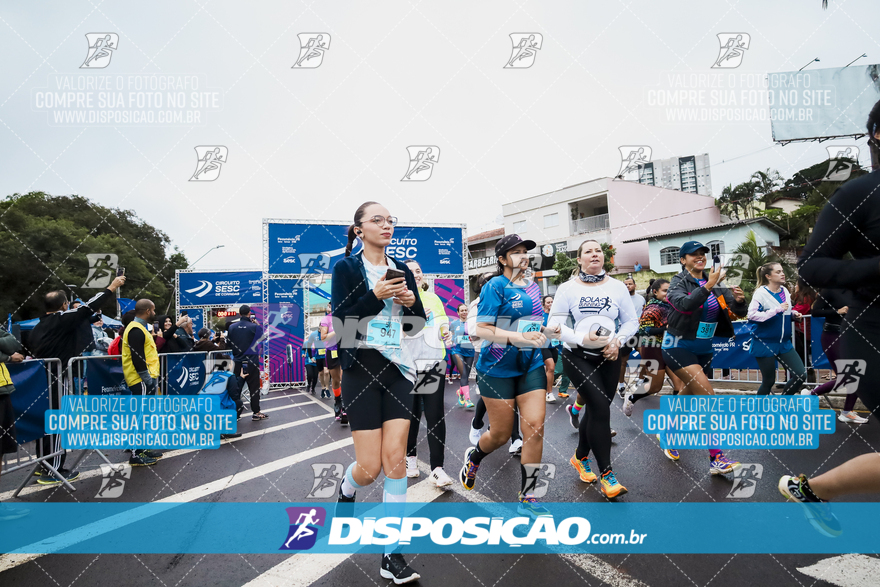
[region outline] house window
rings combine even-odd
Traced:
[[[724,241],[711,241],[706,244],[710,249],[710,256],[721,255],[725,253]]]
[[[544,228],[548,228],[555,227],[559,225],[559,216],[557,212],[553,214],[545,215],[544,218]]]
[[[526,219],[521,221],[517,221],[513,223],[513,232],[519,234],[525,232],[526,228]]]
[[[660,250],[660,259],[661,265],[672,265],[679,264],[680,257],[679,254],[680,247],[667,247]]]

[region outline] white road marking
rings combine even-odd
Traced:
[[[824,559],[810,566],[796,569],[800,572],[815,579],[821,580],[840,587],[863,587],[871,585],[876,585],[880,576],[880,559],[860,554],[845,554],[845,555]]]
[[[106,518],[23,547],[11,553],[0,555],[0,573],[43,556],[96,537],[185,503],[194,501],[265,475],[330,452],[344,448],[353,444],[353,440],[349,438],[330,443],[255,467],[178,493],[172,496],[155,501],[148,506],[137,507],[129,511]],[[158,508],[153,504],[166,504],[168,508]],[[44,551],[34,554],[34,550]]]

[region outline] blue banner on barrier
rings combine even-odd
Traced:
[[[193,395],[198,394],[205,380],[205,361],[208,353],[185,353],[181,354],[166,354],[167,395]]]
[[[874,552],[878,544],[877,525],[865,522],[880,514],[880,503],[820,503],[807,507],[793,503],[545,503],[549,515],[532,518],[517,513],[517,503],[406,503],[395,509],[381,503],[353,503],[344,514],[335,502],[287,503],[173,502],[155,503],[44,503],[4,504],[8,512],[27,508],[30,515],[5,522],[0,538],[0,551],[7,553],[175,553],[381,553],[390,543],[405,553],[496,553],[500,554],[623,553],[827,553]],[[722,529],[712,520],[725,520]]]
[[[89,395],[124,394],[130,393],[124,378],[121,357],[114,356],[87,359],[87,365],[86,376]]]
[[[749,353],[749,348],[752,341],[751,328],[751,323],[747,321],[733,322],[735,339],[729,339],[717,337],[713,339],[713,348],[715,355],[712,362],[712,368],[735,369],[759,369],[757,362]],[[821,347],[820,337],[824,322],[824,318],[809,318],[811,322],[811,334],[813,339],[811,345],[812,367],[819,369],[830,369],[830,364]],[[803,336],[799,333],[795,332],[795,336]]]
[[[271,223],[268,226],[268,272],[277,274],[330,273],[336,262],[343,258],[347,241],[347,226],[322,224]],[[420,264],[424,273],[458,275],[464,272],[462,240],[463,229],[454,227],[428,227],[396,226],[390,247],[386,247],[387,254],[398,259],[415,258]]]
[[[13,412],[16,418],[15,426],[18,445],[41,438],[45,435],[43,422],[45,410],[50,409],[50,403],[47,370],[42,361],[37,360],[20,363],[10,363],[6,364],[16,390],[11,396]]]
[[[178,274],[178,286],[180,298],[180,306],[200,306],[221,305],[233,306],[245,303],[250,304],[262,302],[262,271],[247,271],[242,272],[182,272]]]

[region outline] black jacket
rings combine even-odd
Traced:
[[[385,302],[377,298],[369,288],[361,252],[338,261],[332,271],[331,304],[334,321],[334,330],[340,354],[341,366],[343,370],[350,368],[355,362],[356,340],[363,340],[365,333],[358,329],[359,325],[381,313],[385,306]],[[414,276],[409,268],[401,261],[388,257],[389,262],[404,272],[406,287],[415,294],[415,304],[410,308],[402,307],[403,322],[402,327],[404,333],[419,333],[424,327],[426,317]]]
[[[846,183],[839,187],[819,214],[814,229],[798,261],[798,275],[814,288],[828,287],[854,291],[853,305],[859,307],[871,306],[880,307],[880,252],[877,247],[880,242],[880,169]],[[852,255],[852,259],[844,259],[847,253]]]
[[[89,321],[93,313],[115,296],[110,290],[105,289],[97,294],[88,301],[76,309],[53,313],[42,316],[30,335],[28,344],[34,357],[41,358],[57,358],[61,360],[63,369],[66,373],[68,363],[71,358],[80,356],[85,349],[86,343],[78,333],[84,324],[89,329]]]
[[[731,291],[722,283],[718,283],[711,294],[705,287],[700,286],[696,279],[687,271],[683,271],[672,277],[666,299],[673,308],[668,314],[668,325],[667,330],[671,335],[680,337],[686,340],[695,340],[702,313],[703,305],[712,294],[722,296],[730,309],[738,316],[746,317],[749,305],[744,301],[739,303],[735,300]],[[729,338],[733,337],[734,333],[731,320],[726,310],[720,307],[715,336]],[[704,279],[708,279],[708,275],[704,271]]]

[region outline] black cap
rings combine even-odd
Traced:
[[[530,240],[523,240],[519,235],[514,233],[515,234],[506,235],[495,244],[495,256],[502,256],[511,249],[521,244],[525,245],[527,250],[535,249],[536,243]]]
[[[244,316],[248,315],[250,312],[250,308],[247,304],[243,304],[240,308],[239,311],[239,315]]]
[[[680,256],[683,257],[688,254],[693,254],[701,250],[707,253],[711,250],[708,247],[697,241],[688,241],[681,246],[679,253]]]

